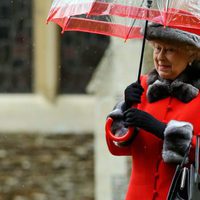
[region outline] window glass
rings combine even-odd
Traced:
[[[98,65],[100,61],[103,56],[105,51],[109,44],[109,37],[105,36],[87,33],[77,32],[65,32],[61,37],[61,52],[60,57],[61,55],[60,87],[60,94],[67,93],[86,93],[86,88],[93,74],[95,69]]]
[[[31,71],[32,63],[32,45],[31,47],[32,39],[32,9],[32,0],[12,0],[14,1],[6,0],[1,0],[0,3],[0,93],[30,93],[32,90],[32,84],[31,86],[32,78]]]

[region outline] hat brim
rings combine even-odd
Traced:
[[[150,24],[147,29],[146,39],[150,41],[155,40],[161,40],[174,41],[191,45],[199,49],[200,49],[200,36],[195,34],[184,31],[181,30],[168,27],[165,27],[159,24]]]

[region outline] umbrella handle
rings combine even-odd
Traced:
[[[113,119],[110,117],[109,117],[106,122],[105,131],[106,129],[106,135],[114,141],[117,142],[124,142],[128,141],[131,137],[133,133],[133,129],[135,128],[130,127],[132,128],[128,128],[128,131],[124,134],[126,135],[120,136],[116,136],[112,133],[111,128],[112,122],[113,124]]]

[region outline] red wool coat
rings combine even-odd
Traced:
[[[115,145],[111,139],[107,135],[106,138],[107,144],[110,152],[114,155],[119,156],[132,156],[132,170],[128,189],[126,197],[126,200],[165,200],[171,183],[174,172],[175,172],[176,164],[170,163],[165,163],[162,158],[163,141],[150,133],[140,129],[139,133],[134,139],[130,146],[123,147],[119,147]],[[200,93],[198,96],[188,103],[184,103],[173,97],[168,97],[158,101],[151,103],[149,103],[146,97],[147,87],[147,78],[145,75],[142,79],[141,84],[145,90],[142,96],[141,104],[138,105],[138,108],[149,113],[156,118],[161,121],[167,123],[171,120],[185,121],[193,124],[194,130],[194,134],[200,133]],[[193,155],[195,146],[194,141],[194,135],[193,138],[193,145],[191,155]]]

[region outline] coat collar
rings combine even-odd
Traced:
[[[198,95],[200,87],[200,62],[194,62],[192,66],[188,66],[184,72],[178,77],[173,81],[166,80],[161,78],[158,74],[156,70],[151,71],[148,77],[147,83],[148,83],[147,97],[149,101],[150,102],[154,102],[158,100],[163,99],[167,97],[172,96],[185,103],[189,102],[195,98]]]

